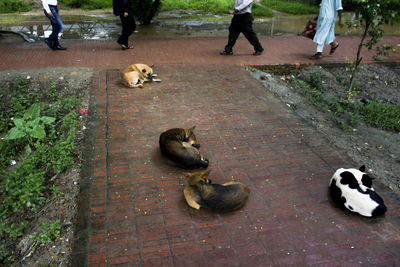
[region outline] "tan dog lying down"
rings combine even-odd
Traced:
[[[202,172],[192,173],[186,173],[188,185],[184,190],[184,197],[189,206],[195,209],[200,209],[200,207],[206,207],[219,212],[229,212],[243,207],[247,201],[250,191],[248,187],[242,183],[233,181],[222,184],[213,184],[208,178],[210,170]]]
[[[132,64],[124,69],[121,73],[121,80],[122,84],[131,88],[138,87],[143,87],[143,83],[146,82],[156,81],[157,82],[161,82],[161,80],[159,79],[154,79],[152,78],[157,76],[157,75],[153,73],[153,72],[152,68],[147,65],[143,64]]]

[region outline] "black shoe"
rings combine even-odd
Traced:
[[[322,53],[318,52],[317,53],[310,57],[310,59],[317,60],[322,58]]]
[[[55,50],[65,50],[68,48],[63,47],[59,44],[56,45],[52,48]]]
[[[53,45],[53,41],[51,41],[47,38],[44,40],[47,45],[50,49],[54,49]]]
[[[253,53],[254,56],[258,56],[262,54],[264,50],[263,48],[260,50],[258,50]]]
[[[231,51],[224,51],[226,50],[222,51],[221,50],[220,55],[233,55],[233,52]]]

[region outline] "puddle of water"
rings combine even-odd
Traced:
[[[157,17],[151,25],[138,25],[134,38],[143,39],[171,38],[190,37],[226,37],[228,34],[228,29],[230,21],[230,16],[213,16],[211,15],[202,20],[198,19],[189,19],[173,17],[166,18],[162,16]],[[115,39],[119,36],[121,29],[119,18],[109,14],[87,16],[79,15],[69,15],[61,16],[65,26],[61,38],[69,39],[104,40]],[[316,16],[314,15],[279,15],[272,18],[255,19],[254,28],[259,36],[271,36],[296,35],[302,32],[308,20]],[[34,15],[36,16],[27,16],[21,19],[21,15],[14,19],[11,16],[6,19],[9,21],[15,21],[15,25],[0,25],[0,30],[5,30],[23,33],[32,40],[39,40],[49,36],[52,28],[45,16]],[[362,29],[354,29],[335,27],[336,35],[350,35],[361,34]],[[399,25],[384,25],[384,32],[388,35],[400,35],[400,29]],[[355,15],[348,13],[344,13],[344,22],[350,22],[355,20]]]

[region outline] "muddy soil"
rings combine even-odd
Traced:
[[[345,97],[344,91],[338,89],[343,87],[343,81],[349,78],[349,73],[343,66],[327,67],[314,66],[284,73],[278,73],[274,71],[263,71],[255,69],[250,69],[251,74],[257,79],[261,81],[265,88],[279,98],[303,121],[311,125],[333,145],[343,149],[360,166],[342,166],[348,168],[353,167],[357,168],[365,164],[370,173],[378,180],[391,189],[400,196],[400,134],[394,132],[381,130],[362,123],[355,127],[339,125],[333,113],[329,110],[323,110],[310,102],[300,91],[293,80],[298,79],[306,80],[313,73],[320,72],[327,93],[340,98]],[[358,88],[354,95],[355,101],[367,101],[376,100],[400,106],[400,66],[374,65],[364,65],[359,71],[356,76]]]

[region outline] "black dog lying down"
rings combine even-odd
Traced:
[[[238,182],[230,182],[222,184],[213,184],[208,178],[210,170],[203,172],[190,173],[186,174],[188,185],[184,190],[184,196],[189,206],[196,209],[200,209],[200,207],[206,207],[219,212],[229,212],[243,207],[247,201],[250,191],[248,187],[242,183]]]
[[[200,146],[197,141],[194,132],[195,126],[188,129],[179,128],[175,128],[168,130],[160,135],[159,142],[161,152],[163,156],[164,156],[174,163],[183,168],[207,168],[209,163],[208,159],[204,158],[200,153],[198,149]]]

